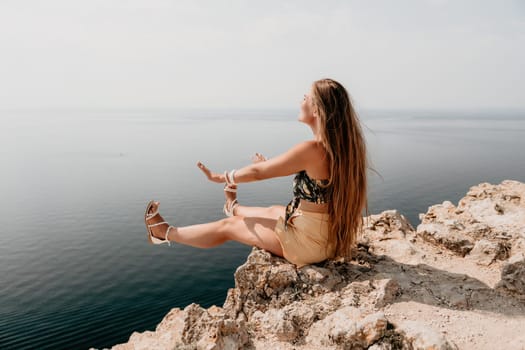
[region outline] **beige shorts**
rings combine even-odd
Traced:
[[[295,212],[290,219],[286,229],[283,217],[279,217],[276,225],[274,229],[281,244],[283,252],[284,258],[293,263],[299,268],[306,265],[323,261],[330,257],[327,253],[329,215],[325,213],[319,213],[303,210],[299,208]],[[334,250],[328,250],[330,253]]]

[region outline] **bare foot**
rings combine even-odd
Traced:
[[[160,225],[154,226],[150,228],[154,237],[164,240],[165,238],[166,232],[169,226],[168,222]],[[159,223],[165,221],[161,215],[159,214],[158,214],[151,218],[146,220],[146,223],[149,225]],[[149,209],[147,214],[149,215],[154,213],[158,210],[159,202],[154,202]]]

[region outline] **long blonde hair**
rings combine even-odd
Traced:
[[[330,164],[329,193],[329,209],[330,225],[328,241],[333,250],[328,252],[330,256],[351,257],[351,248],[356,245],[357,237],[361,232],[363,225],[362,213],[364,209],[368,216],[367,185],[367,158],[365,141],[358,116],[347,91],[340,83],[330,79],[322,79],[313,83],[312,93],[314,109],[319,119],[318,129],[321,142],[326,149]]]

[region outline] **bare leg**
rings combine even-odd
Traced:
[[[276,205],[268,207],[257,207],[243,206],[239,205],[235,207],[234,214],[235,216],[254,217],[259,217],[272,219],[277,220],[280,216],[285,217],[285,207],[283,206]]]
[[[200,248],[210,248],[225,243],[226,241],[233,240],[247,245],[259,247],[279,256],[283,256],[282,248],[275,232],[274,228],[277,222],[275,219],[260,217],[245,217],[236,216],[209,223],[173,228],[169,231],[168,240]],[[152,227],[153,233],[156,237],[163,239],[169,225],[165,224]],[[164,221],[161,215],[157,215],[147,222],[151,224]],[[157,208],[157,205],[153,205],[149,212],[153,213]]]

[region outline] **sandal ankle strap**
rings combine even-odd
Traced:
[[[234,188],[228,185],[226,185],[224,189],[225,193],[226,192],[236,193],[237,192],[237,188]]]
[[[172,227],[173,229],[173,226],[169,225],[166,231],[165,237],[164,240],[167,241],[169,247],[170,246],[171,246],[170,240],[168,238],[169,232]]]
[[[146,216],[146,220],[148,220],[159,214],[158,208],[154,213],[148,214]]]
[[[223,209],[226,216],[230,217],[234,216],[234,211],[235,207],[239,205],[237,199],[235,199],[228,204],[230,205],[227,205],[225,204]]]
[[[149,224],[148,227],[153,227],[158,226],[162,224],[168,224],[168,223],[164,221],[162,222],[161,222],[153,224]]]

